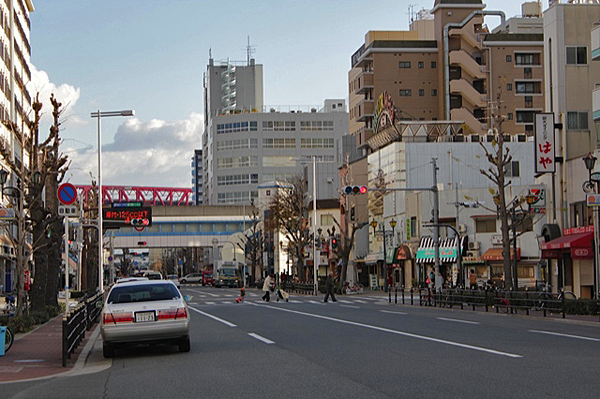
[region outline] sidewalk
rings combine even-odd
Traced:
[[[62,315],[59,315],[28,333],[24,334],[17,334],[10,350],[4,356],[0,357],[0,383],[26,380],[52,376],[67,372],[74,367],[80,354],[88,341],[94,330],[87,331],[83,340],[67,362],[67,367],[62,367]]]

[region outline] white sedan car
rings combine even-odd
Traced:
[[[112,287],[104,304],[102,315],[101,333],[103,340],[103,354],[106,358],[114,356],[115,349],[118,345],[162,342],[177,344],[180,352],[190,352],[189,327],[189,311],[183,297],[175,285],[170,280],[146,280],[144,281],[133,281],[116,284]]]

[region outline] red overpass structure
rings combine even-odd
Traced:
[[[158,206],[186,206],[193,205],[191,188],[144,187],[136,186],[117,186],[103,185],[103,189],[102,198],[103,204],[109,204],[115,202],[142,202],[147,205]],[[84,201],[86,205],[92,192],[92,185],[76,185],[78,193]]]

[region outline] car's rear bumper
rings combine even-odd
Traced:
[[[141,323],[102,324],[101,329],[101,334],[105,343],[116,343],[139,342],[172,340],[188,336],[189,332],[189,319],[182,319],[171,321],[160,321]]]

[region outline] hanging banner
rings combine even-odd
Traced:
[[[554,120],[554,113],[539,113],[535,115],[535,173],[555,173],[555,143]]]

